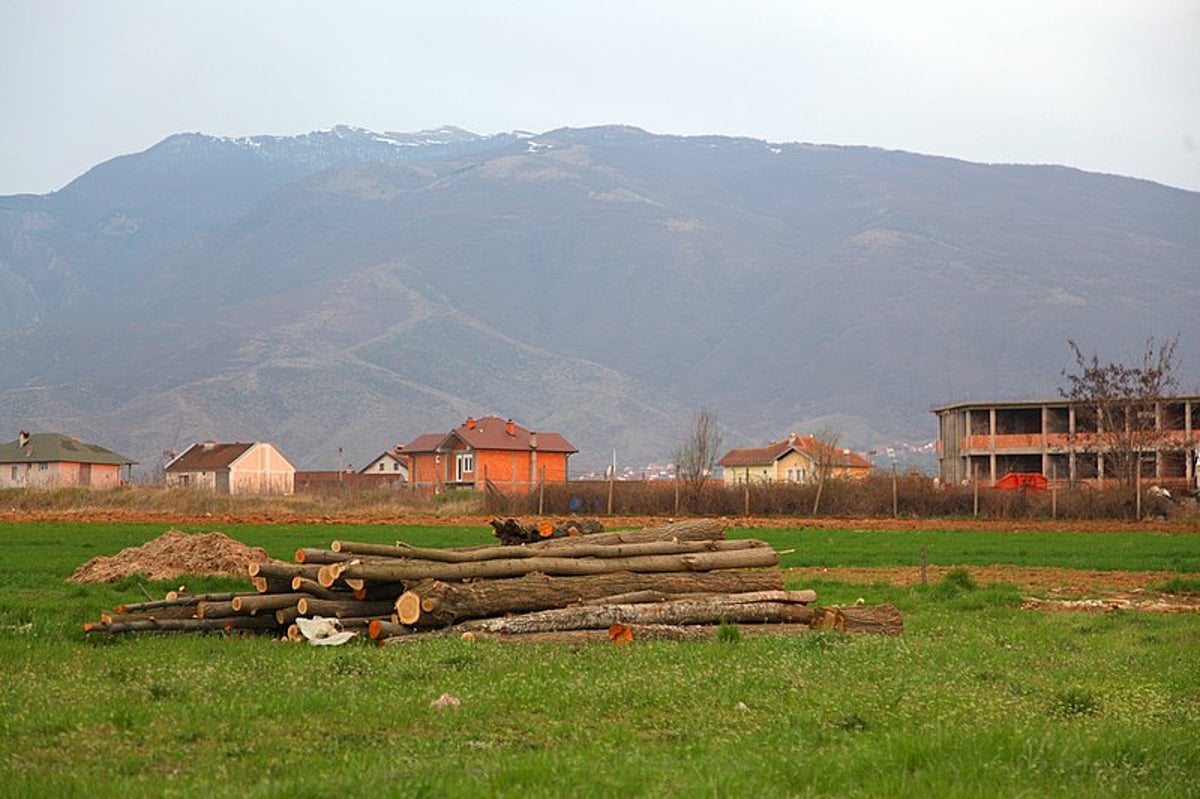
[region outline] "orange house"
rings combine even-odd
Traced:
[[[503,490],[526,493],[540,482],[561,483],[568,481],[568,458],[578,451],[562,436],[556,433],[531,431],[507,420],[492,415],[478,419],[470,417],[460,426],[445,434],[428,434],[420,436],[401,449],[409,457],[409,482],[414,487],[432,488],[437,491],[454,488],[483,489],[488,482]]]

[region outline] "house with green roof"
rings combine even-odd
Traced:
[[[111,488],[123,484],[123,470],[133,465],[136,461],[98,445],[84,442],[75,437],[59,433],[29,433],[21,431],[17,439],[0,445],[0,488],[31,487],[83,486],[98,488]]]

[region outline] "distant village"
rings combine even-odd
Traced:
[[[294,493],[390,489],[431,496],[449,491],[493,489],[512,494],[528,493],[540,485],[586,480],[675,481],[676,463],[650,464],[642,468],[609,466],[603,473],[570,474],[569,459],[579,451],[559,432],[530,430],[508,417],[469,417],[452,430],[427,433],[382,451],[363,467],[301,472],[272,442],[196,442],[180,453],[171,453],[162,468],[161,483],[228,495],[285,495]],[[1059,400],[987,403],[961,403],[933,409],[938,418],[936,449],[939,481],[957,484],[975,480],[994,487],[1028,487],[1053,481],[1103,483],[1114,468],[1110,445],[1100,445],[1100,430],[1089,429],[1074,402]],[[68,433],[21,431],[15,440],[0,444],[0,488],[70,485],[113,489],[132,482],[133,460],[97,443],[82,441]],[[832,445],[813,436],[790,434],[762,446],[727,449],[706,478],[728,486],[757,483],[810,483],[827,478],[860,480],[875,468],[868,455]],[[1154,437],[1139,444],[1138,467],[1141,479],[1192,489],[1200,479],[1200,397],[1180,397],[1162,401],[1155,411]],[[897,462],[894,451],[888,459],[893,470]]]

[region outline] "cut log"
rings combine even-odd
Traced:
[[[550,609],[625,593],[648,590],[668,595],[685,594],[725,594],[749,591],[782,590],[784,586],[782,573],[777,569],[764,569],[646,574],[623,572],[572,577],[553,577],[539,573],[503,580],[483,580],[467,583],[426,580],[414,583],[405,595],[412,594],[403,611],[398,600],[397,611],[402,623],[424,627],[442,626],[466,619]]]
[[[114,610],[119,613],[152,611],[160,608],[193,606],[203,601],[229,601],[238,595],[251,595],[247,593],[225,592],[218,593],[196,594],[180,594],[166,599],[117,605]]]
[[[489,522],[493,529],[493,533],[504,546],[510,546],[530,543],[546,539],[584,536],[598,533],[603,530],[603,525],[597,520],[576,520],[556,523],[547,521],[542,521],[535,524],[524,525],[513,518],[503,520],[495,519]]]
[[[375,619],[368,625],[368,634],[371,639],[376,640],[397,636],[410,634],[415,631],[413,628],[387,620],[379,619]]]
[[[277,624],[281,627],[286,627],[296,620],[300,615],[298,608],[294,605],[288,607],[277,609],[274,614]]]
[[[296,564],[279,561],[271,561],[260,563],[249,563],[248,572],[251,578],[261,576],[271,579],[291,579],[298,575],[311,579],[315,579],[321,566],[316,564]]]
[[[515,577],[536,572],[557,576],[601,574],[622,571],[650,573],[696,571],[775,566],[778,562],[778,555],[768,544],[753,548],[671,555],[658,555],[606,558],[560,558],[552,556],[452,564],[398,560],[357,563],[331,564],[322,567],[317,580],[327,588],[340,578],[356,578],[379,582],[401,582],[428,578],[446,580],[459,580],[477,578]]]
[[[357,555],[330,550],[315,548],[301,548],[296,550],[294,557],[295,562],[299,564],[325,564],[342,562],[354,559]]]
[[[367,602],[355,600],[339,600],[335,601],[310,598],[298,600],[296,606],[300,616],[319,616],[339,618],[365,617],[374,618],[385,618],[391,615],[394,603],[390,601]]]
[[[543,632],[582,629],[606,629],[614,624],[662,624],[681,625],[735,623],[809,623],[814,616],[814,610],[806,605],[787,601],[763,601],[758,591],[743,600],[737,594],[716,598],[674,600],[658,603],[615,605],[590,605],[541,611],[516,616],[469,620],[455,625],[456,630],[504,633]]]
[[[332,600],[345,600],[352,596],[345,591],[339,591],[323,587],[316,580],[297,575],[290,581],[290,587],[293,592],[299,592],[308,594],[316,598]]]
[[[148,611],[136,612],[102,612],[99,617],[102,623],[110,623],[164,619],[182,619],[194,618],[195,610],[195,605],[178,605],[155,608]]]
[[[878,605],[860,605],[834,606],[815,608],[816,614],[811,624],[814,629],[823,630],[834,630],[851,634],[862,633],[892,635],[900,635],[903,631],[903,617],[893,605],[885,603]]]
[[[250,578],[251,582],[254,587],[260,594],[273,593],[283,593],[291,590],[291,581],[287,578],[269,578],[259,575]]]
[[[267,594],[249,597],[238,597],[230,602],[233,613],[245,615],[256,615],[261,612],[273,612],[282,608],[294,607],[303,599],[316,599],[305,593],[282,593],[280,594]]]

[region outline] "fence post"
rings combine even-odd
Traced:
[[[744,517],[750,517],[750,490],[749,481],[747,480],[744,485]]]

